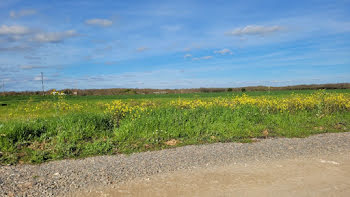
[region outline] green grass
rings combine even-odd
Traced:
[[[306,137],[313,134],[329,132],[344,132],[349,131],[350,121],[350,111],[337,111],[329,113],[319,114],[319,110],[306,110],[291,112],[272,112],[261,109],[255,106],[242,105],[233,109],[225,107],[216,106],[209,108],[181,109],[171,106],[148,109],[137,118],[133,118],[132,114],[127,114],[116,122],[115,118],[109,114],[104,113],[103,104],[116,99],[123,99],[127,102],[133,102],[129,99],[151,100],[156,103],[164,103],[177,98],[199,98],[232,97],[241,93],[201,93],[199,94],[149,95],[96,96],[68,96],[63,100],[70,104],[81,104],[85,106],[82,110],[66,112],[50,107],[41,112],[36,110],[37,116],[32,117],[22,111],[25,104],[30,107],[43,101],[58,102],[57,97],[49,96],[39,96],[31,97],[31,101],[28,105],[30,97],[24,96],[0,97],[0,103],[8,103],[8,106],[0,107],[0,164],[35,163],[40,163],[48,161],[69,158],[78,158],[96,155],[139,152],[140,151],[154,150],[191,144],[196,144],[220,142],[249,142],[256,138],[263,138],[262,131],[266,129],[269,131],[269,137]],[[273,92],[247,92],[248,95],[256,97],[267,95],[275,97],[286,97],[291,96],[292,91],[275,91]],[[174,146],[169,146],[165,142],[174,139],[178,143]],[[327,92],[349,93],[349,90],[334,90]],[[310,94],[315,91],[299,91],[300,94]],[[9,113],[17,112],[17,116],[9,117]]]

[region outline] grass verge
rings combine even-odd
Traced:
[[[105,154],[130,153],[151,150],[157,150],[165,148],[194,144],[221,142],[250,142],[257,138],[264,138],[264,131],[268,130],[268,137],[306,137],[313,134],[329,132],[344,132],[349,131],[350,119],[350,111],[338,111],[320,114],[318,109],[290,112],[276,111],[272,112],[264,110],[256,106],[248,105],[242,105],[232,108],[218,106],[183,109],[173,106],[157,108],[148,108],[136,115],[131,113],[116,117],[107,113],[86,112],[82,113],[76,113],[44,118],[35,118],[26,120],[16,119],[0,122],[0,164],[41,163],[46,161],[70,158],[77,158]]]

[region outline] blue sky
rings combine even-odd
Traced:
[[[63,0],[0,0],[0,80],[4,81],[6,91],[41,90],[40,72],[44,72],[46,89],[81,88],[188,88],[211,87],[236,87],[257,85],[280,86],[299,84],[309,84],[350,82],[350,0],[284,1],[257,0],[231,1],[197,1],[185,0],[167,1]]]

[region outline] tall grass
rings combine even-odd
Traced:
[[[109,153],[113,149],[113,145],[110,139],[114,136],[113,131],[113,125],[110,118],[104,114],[85,113],[81,114],[70,114],[62,117],[40,118],[26,121],[18,120],[14,120],[1,124],[1,130],[0,144],[2,155],[0,158],[1,163],[8,163],[12,164],[21,161],[25,162],[38,163],[48,160],[59,159]]]

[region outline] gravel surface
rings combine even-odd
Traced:
[[[350,150],[350,132],[345,133],[334,133],[317,135],[306,138],[275,138],[260,140],[254,143],[219,143],[213,144],[188,146],[158,151],[140,153],[129,155],[121,155],[92,157],[84,159],[55,161],[37,165],[0,166],[0,196],[65,196],[72,192],[76,192],[88,188],[105,186],[130,180],[139,177],[149,176],[154,174],[198,167],[222,165],[233,163],[242,163],[252,161],[266,161],[278,159],[290,159],[298,157],[303,157],[341,153],[348,153]]]

